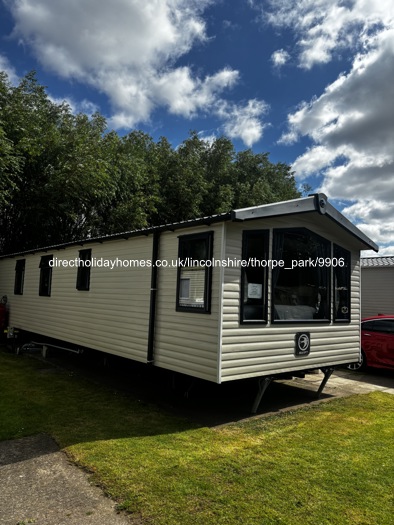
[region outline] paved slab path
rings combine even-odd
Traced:
[[[364,372],[353,372],[346,369],[340,369],[334,372],[324,389],[324,393],[334,397],[342,397],[357,394],[361,394],[375,391],[379,391],[394,394],[394,375],[390,371],[386,375],[379,372],[375,375],[372,371]],[[310,386],[313,390],[317,391],[323,376],[323,373],[306,375],[305,379],[296,379],[292,380],[292,384],[304,388]]]
[[[129,525],[134,522],[127,516],[116,512],[114,502],[107,498],[99,488],[89,483],[88,476],[84,471],[69,462],[66,455],[58,449],[57,445],[49,436],[41,434],[36,436],[0,442],[0,525],[9,525]]]

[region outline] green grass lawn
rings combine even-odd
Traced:
[[[50,433],[75,462],[89,469],[95,481],[126,510],[141,516],[147,525],[207,525],[338,524],[393,525],[394,518],[394,395],[379,393],[349,397],[275,416],[263,417],[218,428],[203,428],[131,397],[31,358],[0,352],[0,440],[9,439],[44,432]]]

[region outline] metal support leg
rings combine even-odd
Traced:
[[[195,379],[192,379],[189,386],[184,393],[184,398],[187,399],[189,398],[189,394],[194,387],[196,383]]]
[[[258,392],[254,401],[251,412],[254,414],[256,413],[259,407],[262,398],[266,390],[274,378],[270,376],[266,376],[268,377],[259,378],[258,383]]]
[[[322,371],[324,373],[324,377],[320,385],[316,395],[317,397],[318,398],[319,398],[325,386],[328,381],[334,370],[334,368],[326,368],[322,369]]]
[[[48,346],[44,345],[42,347],[42,356],[45,360],[47,358],[48,352]]]

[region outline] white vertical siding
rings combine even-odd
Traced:
[[[51,297],[39,297],[40,261],[41,255],[53,254],[54,258],[69,260],[77,258],[79,249],[91,248],[93,258],[107,260],[150,260],[152,255],[152,236],[143,236],[125,240],[116,240],[78,246],[20,257],[26,259],[25,275],[23,295],[13,295],[15,259],[5,259],[0,262],[0,294],[7,294],[10,307],[10,325],[29,331],[80,345],[146,362],[147,352],[148,328],[150,297],[150,269],[115,266],[112,270],[106,267],[93,267],[91,270],[89,291],[77,291],[76,286],[77,269],[73,267],[53,267],[52,276]]]
[[[378,267],[374,268],[364,267],[361,271],[361,286],[362,300],[361,305],[362,317],[367,317],[382,314],[394,314],[394,267]]]
[[[172,370],[216,382],[218,374],[218,337],[220,301],[219,297],[220,277],[220,267],[213,268],[212,277],[212,292],[211,313],[191,312],[176,311],[177,268],[169,266],[159,268],[158,275],[158,289],[156,313],[154,360],[155,365]],[[159,260],[170,262],[177,259],[178,253],[178,236],[209,231],[213,231],[213,257],[219,259],[221,255],[221,243],[223,224],[218,224],[184,229],[173,232],[163,232],[160,239]]]
[[[241,268],[226,268],[224,278],[224,289],[221,376],[222,381],[314,368],[354,361],[358,359],[360,342],[359,338],[360,276],[359,253],[356,249],[352,253],[351,288],[351,300],[352,318],[350,323],[314,323],[271,324],[240,324],[240,288]],[[267,229],[289,227],[306,227],[328,239],[348,249],[352,242],[352,238],[340,229],[331,226],[323,219],[313,214],[313,225],[307,216],[296,216],[239,223],[227,223],[226,257],[242,259],[242,229]],[[295,334],[302,331],[311,332],[311,350],[309,356],[299,357],[294,356],[295,344]],[[268,311],[271,312],[271,284],[269,281],[268,300]]]

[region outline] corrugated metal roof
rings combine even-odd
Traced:
[[[361,267],[363,268],[376,267],[394,267],[394,256],[385,256],[387,257],[381,256],[383,257],[373,257],[361,258]]]

